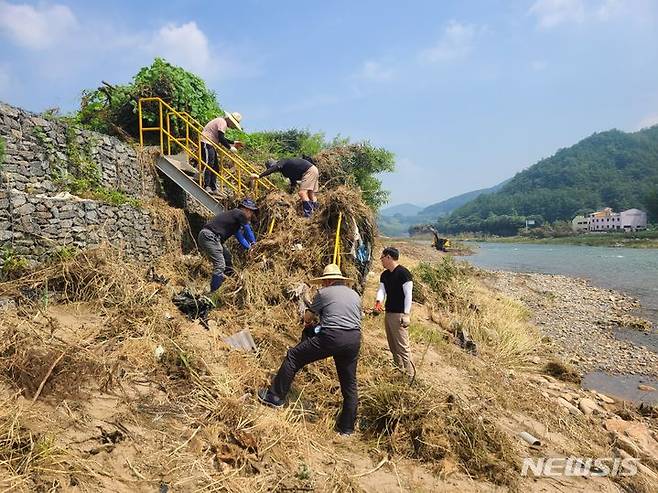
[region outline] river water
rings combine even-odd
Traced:
[[[642,249],[561,245],[524,244],[519,243],[479,243],[475,254],[466,259],[482,268],[522,272],[558,274],[589,279],[594,285],[623,292],[640,300],[642,306],[640,315],[658,325],[658,249]]]
[[[563,245],[553,245],[510,243],[487,243],[477,243],[478,248],[473,256],[466,258],[473,264],[486,269],[554,274],[558,274],[588,279],[597,286],[627,293],[640,301],[642,307],[636,314],[653,322],[654,326],[658,326],[658,249],[641,249]],[[657,386],[658,381],[645,376],[619,375],[609,375],[598,371],[584,376],[583,386],[636,402],[655,402],[655,396],[637,391],[637,384],[642,383]],[[628,331],[618,331],[615,335],[644,345],[658,353],[658,333],[638,335]]]

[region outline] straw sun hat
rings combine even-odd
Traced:
[[[241,131],[242,129],[240,122],[242,120],[242,116],[240,113],[236,112],[227,112],[225,118],[229,120],[234,124],[237,129]]]
[[[339,280],[352,281],[352,279],[343,276],[339,267],[337,264],[331,263],[324,268],[323,275],[319,277],[311,279],[311,282],[320,282],[324,280]]]

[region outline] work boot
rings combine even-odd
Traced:
[[[302,201],[303,215],[303,216],[308,218],[312,216],[313,210],[312,202],[308,201]]]
[[[224,275],[222,274],[213,274],[211,280],[210,287],[210,291],[211,293],[215,291],[221,286],[225,279]]]
[[[257,393],[258,400],[263,404],[272,407],[276,408],[280,408],[284,406],[284,401],[273,394],[267,389],[260,389]]]
[[[355,437],[354,432],[344,432],[338,431],[334,438],[332,439],[332,443],[337,445],[342,444],[349,444],[354,438]]]

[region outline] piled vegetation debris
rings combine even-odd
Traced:
[[[240,256],[239,276],[227,284],[227,291],[233,293],[229,302],[241,307],[277,305],[288,302],[291,298],[289,293],[301,283],[306,283],[320,272],[325,265],[333,261],[335,242],[340,216],[339,257],[344,274],[358,282],[358,286],[362,289],[371,264],[371,253],[376,233],[375,222],[371,211],[362,201],[358,191],[347,187],[339,187],[323,194],[319,208],[309,220],[300,217],[297,200],[289,195],[281,192],[270,193],[259,204],[261,210],[257,232],[259,240],[247,256]],[[359,248],[367,253],[362,257],[356,256]]]
[[[497,484],[513,487],[518,483],[518,477],[513,471],[518,468],[519,451],[508,436],[496,425],[483,405],[470,403],[427,384],[410,386],[390,375],[376,377],[374,382],[362,396],[362,426],[367,434],[376,439],[386,438],[383,444],[389,453],[402,455],[428,463],[436,473],[446,473],[456,466],[462,467],[474,478],[485,479]]]

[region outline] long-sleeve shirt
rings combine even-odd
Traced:
[[[218,117],[208,122],[203,129],[203,136],[205,141],[210,141],[229,149],[234,143],[234,141],[227,139],[225,135],[228,125],[225,119],[221,117]]]
[[[256,242],[255,235],[243,210],[236,208],[219,214],[205,224],[203,227],[210,230],[221,238],[222,243],[235,234],[236,238],[245,249],[249,249],[252,244]]]
[[[302,179],[303,175],[313,166],[313,164],[304,159],[298,158],[289,158],[280,160],[275,164],[259,175],[259,179],[279,171],[282,175],[290,180],[291,185],[295,185],[296,182]]]
[[[376,301],[381,302],[385,300],[385,308],[387,312],[410,314],[412,303],[413,282],[411,274],[405,267],[398,265],[393,271],[385,270],[380,277],[380,284],[376,296]]]

